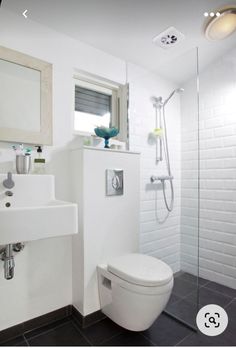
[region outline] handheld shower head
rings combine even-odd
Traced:
[[[173,91],[171,93],[168,98],[164,101],[163,105],[165,106],[175,93],[180,93],[184,92],[184,88],[178,88]]]

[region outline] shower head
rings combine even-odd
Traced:
[[[168,98],[164,101],[163,105],[165,106],[175,93],[180,93],[184,92],[184,88],[178,88],[176,89],[172,92],[171,93]]]
[[[184,88],[179,88],[175,90],[177,91],[175,92],[179,93],[183,93],[184,92]]]

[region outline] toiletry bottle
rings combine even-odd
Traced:
[[[45,174],[45,158],[42,158],[42,147],[40,146],[36,146],[37,150],[37,156],[34,160],[34,173],[37,174]]]

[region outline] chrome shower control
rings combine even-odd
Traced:
[[[150,181],[153,183],[158,180],[157,176],[152,175],[150,178]]]

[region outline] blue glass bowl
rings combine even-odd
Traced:
[[[104,138],[105,142],[105,144],[104,148],[109,148],[109,139],[116,136],[119,132],[119,130],[117,128],[113,127],[109,128],[105,127],[96,127],[94,130],[95,134],[99,137]]]

